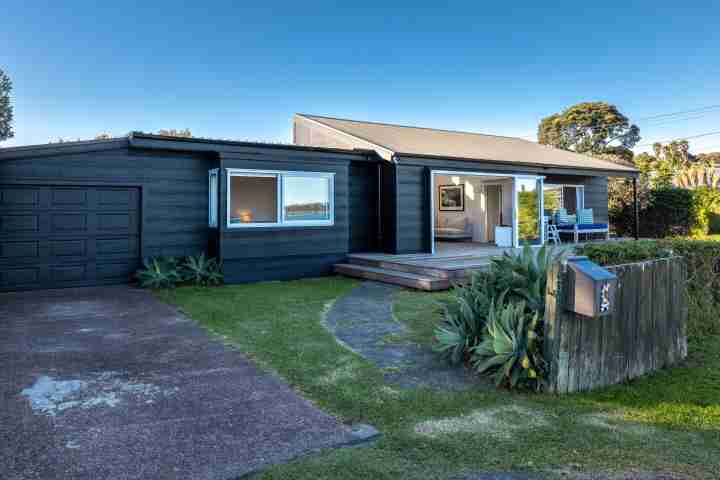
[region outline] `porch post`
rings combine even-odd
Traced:
[[[633,177],[633,201],[634,223],[634,236],[635,240],[639,240],[639,210],[637,188],[637,178]]]

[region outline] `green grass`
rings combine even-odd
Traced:
[[[461,472],[523,470],[540,471],[554,478],[559,470],[584,471],[660,471],[684,474],[692,478],[719,478],[720,470],[720,341],[715,337],[692,343],[690,359],[681,367],[591,394],[562,397],[494,391],[441,392],[425,389],[403,390],[385,382],[381,370],[339,345],[321,324],[322,313],[334,299],[350,291],[357,284],[351,280],[334,277],[287,282],[274,282],[206,289],[187,287],[157,293],[163,300],[176,304],[189,315],[263,365],[275,371],[305,396],[346,423],[370,423],[384,433],[381,439],[367,446],[331,450],[267,470],[258,477],[270,479],[400,479],[448,478]],[[446,295],[401,291],[396,295],[395,316],[410,327],[408,340],[423,344],[431,342],[433,328],[441,313],[436,301]],[[426,436],[414,431],[422,423],[434,429],[447,428],[452,432]]]

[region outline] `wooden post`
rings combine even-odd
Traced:
[[[637,188],[637,178],[633,178],[633,200],[634,222],[634,236],[635,240],[639,240],[639,210]]]

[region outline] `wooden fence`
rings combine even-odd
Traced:
[[[578,315],[565,308],[568,282],[567,265],[556,265],[548,279],[545,330],[545,354],[550,363],[549,390],[561,394],[587,390],[618,383],[673,364],[687,356],[686,320],[687,316],[687,301],[685,291],[687,273],[683,258],[674,257],[606,268],[618,276],[614,313],[605,317],[591,318]]]

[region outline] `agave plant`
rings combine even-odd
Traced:
[[[197,256],[190,256],[186,257],[183,263],[181,271],[183,280],[187,281],[199,286],[212,285],[216,285],[222,282],[223,276],[220,266],[215,258],[207,258],[203,252]]]
[[[493,375],[497,386],[506,385],[512,388],[527,386],[540,389],[544,383],[546,365],[540,349],[541,340],[538,334],[540,323],[540,316],[538,312],[528,313],[524,302],[503,304],[493,302],[489,311],[485,335],[479,344],[471,348],[473,366],[478,373]]]
[[[452,298],[445,304],[443,321],[435,330],[435,341],[434,350],[454,364],[461,363],[465,358],[468,351],[480,341],[485,325],[494,294],[493,275],[489,272],[474,272],[471,281],[467,286],[458,285],[454,286]],[[504,293],[501,293],[499,302],[503,301]]]
[[[561,259],[561,254],[557,252],[551,247],[544,245],[536,251],[526,244],[522,251],[516,254],[506,252],[500,257],[492,261],[492,270],[499,278],[498,282],[508,288],[512,300],[522,300],[530,310],[543,314],[545,309],[545,293],[548,273],[553,264]]]
[[[181,281],[182,277],[177,267],[177,260],[171,257],[162,257],[164,258],[145,259],[143,263],[143,267],[136,272],[135,276],[138,281],[140,286],[144,288],[171,288]]]

